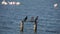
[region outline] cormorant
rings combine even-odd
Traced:
[[[25,22],[26,21],[28,17],[26,16],[23,21]]]
[[[38,19],[38,15],[35,19],[35,23]]]

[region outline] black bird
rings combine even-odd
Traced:
[[[23,21],[25,22],[26,21],[28,17],[26,16]]]
[[[38,19],[38,15],[35,19],[35,23]]]

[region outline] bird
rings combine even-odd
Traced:
[[[35,23],[38,19],[38,15],[35,19]]]
[[[8,3],[4,0],[2,2],[3,5],[7,5]]]
[[[26,16],[23,21],[26,22],[26,21],[28,17]]]
[[[58,4],[56,2],[54,5],[54,8],[57,8],[58,6]]]

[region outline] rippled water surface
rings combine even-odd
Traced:
[[[60,34],[60,3],[59,5],[60,1],[59,3],[60,0],[14,0],[13,1],[17,1],[21,2],[21,5],[15,6],[17,5],[2,5],[0,2],[0,34]],[[33,15],[34,17],[39,16],[37,28],[37,32],[34,32],[33,29],[33,23],[29,22],[25,22],[24,25],[24,32],[20,32],[20,22],[24,17],[25,19],[25,15],[26,17],[27,15],[29,20]],[[58,7],[56,8],[53,7],[54,3],[57,3],[58,5]],[[12,0],[5,0],[8,1],[12,1]],[[0,0],[1,3],[2,0]]]

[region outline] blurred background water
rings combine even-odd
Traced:
[[[4,0],[0,0],[0,30],[0,34],[60,34],[60,3],[59,5],[60,1],[60,0],[6,0],[6,2],[11,1],[17,1],[21,2],[21,5],[15,6],[17,5],[2,5],[1,2]],[[37,33],[34,33],[33,28],[33,23],[28,22],[24,23],[24,32],[20,32],[20,21],[26,16],[28,16],[30,20],[30,17],[35,16],[33,17],[39,16],[37,29]],[[56,2],[58,5],[57,10],[56,7],[55,9],[53,5],[55,4]]]

